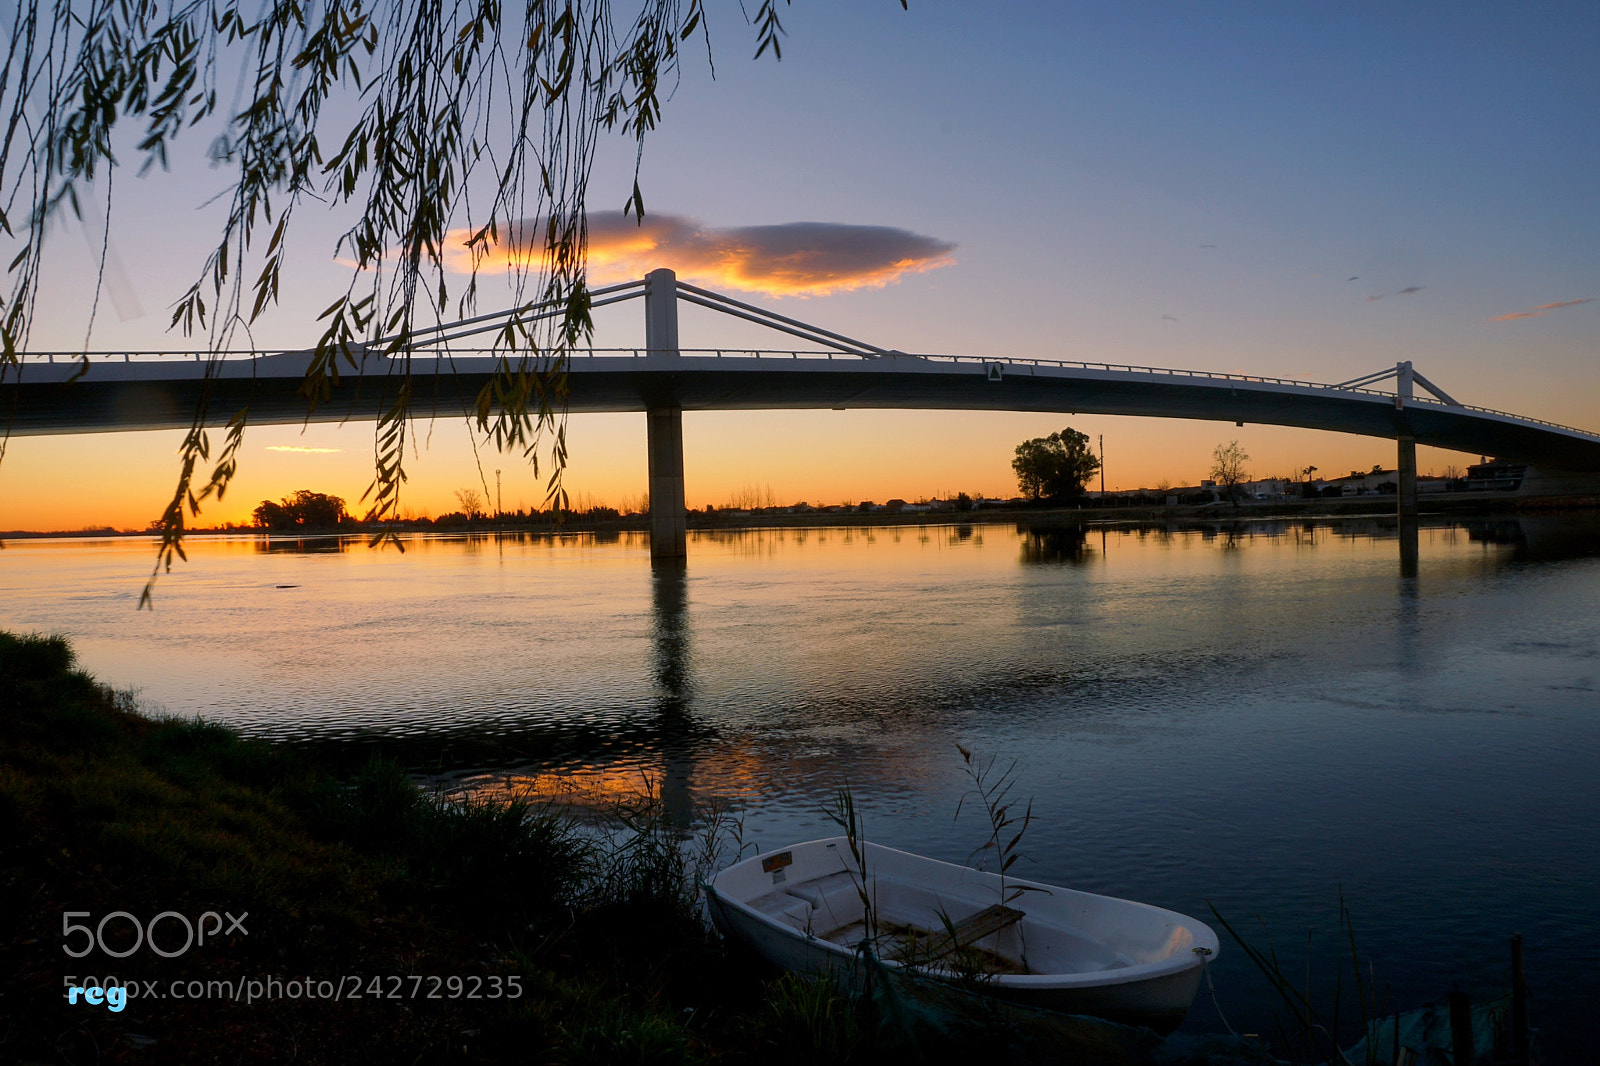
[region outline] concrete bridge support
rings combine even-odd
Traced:
[[[1398,438],[1397,482],[1398,517],[1415,519],[1418,514],[1418,500],[1416,474],[1416,445],[1414,437],[1403,435]]]
[[[1418,513],[1416,477],[1416,452],[1414,436],[1403,433],[1398,436],[1397,485],[1398,514],[1401,519],[1415,519]],[[1401,361],[1396,363],[1396,410],[1402,409],[1413,399],[1416,376],[1411,361]]]
[[[652,561],[683,559],[686,555],[686,512],[681,407],[666,401],[647,405],[648,433],[648,488],[650,499]],[[646,344],[650,360],[657,366],[671,366],[681,358],[678,336],[677,295],[675,273],[669,269],[659,269],[646,276]]]
[[[682,411],[675,406],[648,409],[648,454],[652,560],[682,559],[686,554],[686,516],[682,435]]]

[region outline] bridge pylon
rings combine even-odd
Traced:
[[[653,562],[686,558],[687,524],[681,406],[664,398],[647,402],[648,491],[650,500],[651,556]],[[673,270],[662,268],[649,273],[645,280],[646,344],[651,361],[673,363],[680,359],[676,277]]]
[[[1414,369],[1412,361],[1397,361],[1393,370],[1385,369],[1342,383],[1333,388],[1350,388],[1367,387],[1392,377],[1395,381],[1394,403],[1397,412],[1404,411],[1416,397],[1415,386],[1421,385],[1439,401],[1455,407],[1462,405]],[[1416,475],[1416,437],[1406,428],[1397,428],[1397,512],[1400,520],[1416,519],[1419,514]]]

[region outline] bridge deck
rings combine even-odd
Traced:
[[[573,412],[620,412],[675,405],[687,411],[845,408],[991,410],[1170,417],[1296,426],[1387,438],[1413,436],[1417,443],[1577,471],[1600,471],[1600,435],[1519,416],[1418,398],[1397,405],[1395,394],[1268,378],[1119,366],[892,354],[870,359],[819,352],[687,352],[674,356],[621,350],[576,356],[570,363],[568,409]],[[71,356],[27,356],[21,374],[0,385],[0,418],[17,435],[188,427],[202,389],[203,363],[193,354],[157,358],[91,359],[81,378]],[[297,424],[308,420],[306,401],[298,394],[309,352],[223,360],[214,379],[210,421],[221,423],[247,403],[252,424]],[[446,358],[418,353],[411,359],[416,414],[459,417],[495,367],[492,356],[469,352]],[[384,409],[397,382],[398,365],[373,356],[362,374],[346,373],[333,398],[308,417],[315,422],[374,419]]]

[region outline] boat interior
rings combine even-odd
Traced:
[[[994,891],[980,895],[981,885],[962,886],[970,891],[942,889],[884,874],[874,875],[864,884],[851,869],[842,869],[803,880],[779,884],[771,891],[746,902],[754,909],[798,931],[853,951],[870,939],[881,959],[940,969],[1014,975],[1103,972],[1169,957],[1174,944],[1135,955],[1088,937],[1026,909],[1041,894],[1027,891],[1007,905],[999,904]]]

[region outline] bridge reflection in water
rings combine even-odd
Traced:
[[[691,660],[688,588],[685,560],[679,558],[657,559],[652,566],[652,597],[653,619],[652,666],[658,691],[657,708],[660,748],[663,766],[660,790],[667,817],[674,825],[687,828],[695,819],[692,791],[694,738],[707,731],[696,728],[692,712],[694,691]]]

